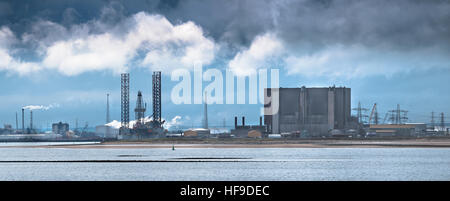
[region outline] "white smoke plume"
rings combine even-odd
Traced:
[[[177,115],[178,116],[176,116],[173,118],[172,119],[170,122],[166,122],[164,125],[164,126],[166,129],[170,129],[171,127],[176,126],[181,124],[180,119],[181,121],[182,117]]]
[[[23,109],[32,110],[48,110],[50,109],[59,107],[59,104],[51,104],[47,106],[41,105],[32,105],[24,106]]]
[[[181,121],[182,117],[177,115],[173,118],[172,119],[170,122],[166,122],[164,123],[164,127],[165,129],[169,129],[174,126],[181,125],[180,119]],[[113,128],[118,129],[121,127],[121,122],[116,120],[114,120],[109,123],[108,123],[104,125],[109,126]],[[149,121],[153,120],[153,118],[149,116],[146,116],[144,120],[145,122],[149,122]],[[136,122],[136,120],[134,120],[129,122],[129,127],[132,128]],[[161,119],[164,120],[164,119],[165,118]]]
[[[121,127],[121,122],[116,120],[114,120],[104,125],[109,126],[113,128],[118,129]],[[129,122],[129,128],[133,128],[136,122],[136,120],[133,120]],[[153,118],[149,116],[148,116],[144,118],[144,122],[148,122],[152,120],[153,120]]]
[[[118,120],[113,120],[112,122],[105,124],[105,126],[109,126],[113,128],[118,129],[121,127],[121,122],[117,121]]]

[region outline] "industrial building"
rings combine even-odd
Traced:
[[[46,134],[39,133],[37,134],[10,134],[0,135],[0,142],[13,142],[32,141],[49,141],[58,140],[62,138],[63,137],[59,134],[50,134],[46,133]]]
[[[60,123],[56,123],[52,124],[52,132],[55,134],[60,134],[64,136],[66,135],[66,134],[69,130],[69,124],[67,123],[58,122]]]
[[[184,137],[201,138],[206,138],[210,137],[211,131],[209,129],[201,128],[195,128],[197,129],[193,129],[184,131],[183,135]]]
[[[306,135],[311,137],[318,136],[328,136],[333,129],[338,129],[344,131],[350,127],[351,123],[351,89],[344,87],[335,87],[307,88],[304,86],[300,88],[269,88],[265,90],[266,103],[271,102],[267,99],[273,94],[279,93],[279,101],[278,108],[272,108],[271,104],[265,105],[265,108],[270,108],[269,110],[265,109],[264,122],[268,133],[278,134],[285,133],[299,133],[304,136]]]
[[[121,74],[121,125],[118,138],[121,139],[135,139],[150,138],[165,137],[165,131],[163,127],[164,121],[161,116],[162,109],[161,108],[161,71],[156,71],[158,72],[153,72],[152,79],[152,96],[153,112],[151,121],[145,121],[146,103],[144,102],[143,95],[141,91],[138,92],[135,113],[136,122],[131,129],[130,126],[129,121],[129,93],[130,81],[129,74],[125,73]]]
[[[233,135],[236,137],[245,138],[249,137],[250,138],[262,138],[266,132],[266,126],[264,125],[262,125],[262,117],[260,117],[260,124],[258,125],[246,125],[245,122],[245,117],[242,117],[242,125],[238,125],[238,117],[235,117],[235,128],[231,130],[231,135]]]
[[[406,125],[414,125],[414,133],[415,131],[414,135],[417,136],[421,136],[426,135],[427,125],[426,123],[406,123]]]
[[[119,134],[119,129],[115,128],[111,126],[105,125],[98,125],[100,126],[96,126],[95,131],[95,135],[98,137],[112,139],[117,139],[117,138]]]
[[[386,137],[408,137],[415,136],[416,134],[416,125],[412,124],[379,124],[377,125],[370,125],[369,129],[368,134],[367,136]]]
[[[0,130],[0,134],[9,134],[13,133],[13,130],[11,125],[7,124],[5,124],[3,130],[1,127]]]

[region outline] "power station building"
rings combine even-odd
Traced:
[[[344,87],[307,88],[303,86],[300,88],[269,88],[265,90],[265,103],[269,103],[264,106],[264,122],[268,133],[280,134],[283,133],[299,133],[310,136],[321,136],[328,135],[333,129],[344,130],[350,125],[351,117],[351,89]],[[274,96],[278,94],[279,105],[268,100],[277,100],[272,95]]]
[[[69,130],[69,124],[67,123],[58,122],[60,123],[56,123],[52,124],[52,131],[55,135],[56,134],[66,135],[66,132],[70,131]]]

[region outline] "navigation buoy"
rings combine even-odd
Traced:
[[[172,150],[175,150],[174,145],[172,146]]]

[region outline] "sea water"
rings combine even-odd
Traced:
[[[450,148],[178,148],[174,150],[170,148],[84,148],[44,147],[40,148],[32,147],[10,147],[0,145],[0,180],[106,180],[110,181],[121,180],[137,180],[164,181],[168,180],[195,181],[217,180],[274,181],[292,180],[297,181],[306,180],[310,181],[363,180],[450,180]]]

